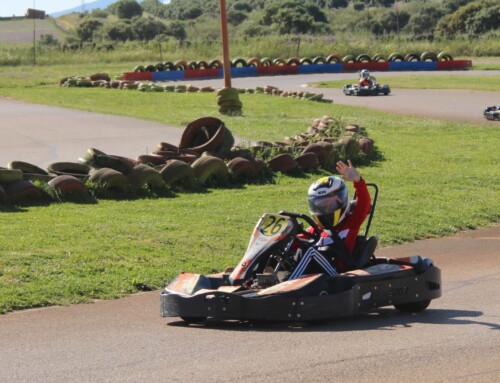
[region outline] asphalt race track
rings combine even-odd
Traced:
[[[210,320],[206,326],[188,326],[176,318],[167,319],[159,317],[159,291],[144,293],[113,301],[101,301],[91,304],[28,310],[0,316],[0,382],[12,383],[139,382],[390,382],[500,382],[500,268],[498,261],[500,242],[500,225],[440,239],[434,239],[378,250],[377,256],[405,256],[417,254],[429,257],[442,269],[443,297],[433,301],[425,312],[415,315],[402,314],[390,307],[350,318],[311,324],[256,324],[233,322],[222,324]],[[0,98],[1,123],[0,166],[14,159],[45,165],[54,161],[74,161],[90,146],[115,154],[135,156],[160,141],[178,142],[182,130],[126,118],[107,116],[28,104]],[[478,92],[465,104],[461,104],[470,92],[433,91],[441,101],[437,104],[429,99],[429,91],[408,90],[408,93],[393,89],[393,95],[364,98],[347,97],[337,90],[326,96],[339,103],[363,102],[376,109],[392,108],[396,113],[473,121],[490,124],[493,134],[499,134],[500,124],[483,120],[482,109],[487,105],[500,103],[497,92]],[[284,76],[258,79],[261,84],[291,89],[313,79]],[[414,107],[397,105],[404,97],[411,97]],[[232,86],[243,87],[243,79],[236,79]],[[449,115],[441,115],[444,110],[451,111]],[[32,116],[44,116],[34,121]],[[82,117],[74,120],[75,113]],[[254,88],[257,80],[251,79]]]

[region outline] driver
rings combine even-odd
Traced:
[[[347,265],[339,257],[335,257],[333,264],[321,253],[314,248],[329,247],[347,257],[352,257],[359,230],[370,210],[371,199],[365,182],[356,168],[352,166],[352,162],[348,159],[348,165],[341,161],[337,162],[337,168],[343,179],[336,176],[323,177],[313,183],[308,190],[308,200],[310,213],[321,230],[320,238],[315,247],[309,247],[288,279],[300,278],[313,258],[329,275],[336,275],[338,271],[346,271]],[[356,192],[356,201],[349,202],[347,186],[344,181],[352,181]],[[305,232],[314,234],[314,228],[310,226]]]
[[[374,83],[371,77],[370,78],[370,73],[368,70],[364,69],[362,69],[359,73],[360,77],[359,81],[359,85],[363,87],[370,87],[374,85]]]

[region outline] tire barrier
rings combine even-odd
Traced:
[[[365,68],[371,70],[436,70],[465,69],[473,65],[470,60],[456,60],[447,52],[434,53],[429,51],[421,53],[413,52],[405,54],[395,51],[387,56],[379,53],[372,57],[368,54],[348,55],[341,56],[337,54],[331,54],[327,56],[306,57],[300,58],[294,57],[286,59],[265,57],[263,58],[253,57],[247,60],[243,58],[237,58],[231,61],[231,76],[236,77],[243,77],[269,75],[320,73],[333,73],[355,71]],[[221,60],[213,60],[209,63],[202,61],[194,62],[192,66],[181,60],[176,62],[175,67],[177,72],[186,72],[174,74],[164,63],[163,70],[149,71],[155,65],[137,65],[132,72],[123,73],[124,80],[160,81],[179,80],[193,78],[223,78],[223,66]],[[79,86],[96,86],[81,77]],[[76,86],[76,82],[72,80],[69,86]],[[67,83],[67,79],[63,79],[61,85]],[[421,65],[425,63],[433,63],[433,65]]]
[[[349,158],[354,161],[360,157],[369,155],[374,149],[374,142],[368,137],[365,129],[356,125],[341,126],[340,122],[326,115],[313,120],[305,132],[275,142],[259,141],[251,144],[235,145],[234,137],[223,121],[214,117],[201,117],[187,124],[178,144],[159,142],[152,154],[141,155],[134,159],[108,154],[96,148],[89,148],[77,162],[54,162],[45,170],[35,165],[20,161],[10,161],[7,168],[0,168],[0,204],[13,204],[50,199],[54,201],[68,201],[84,203],[96,202],[98,198],[128,198],[146,193],[162,195],[170,189],[182,189],[186,190],[211,187],[224,187],[229,183],[270,182],[275,172],[294,175],[315,170],[320,167],[334,172],[336,161]],[[280,95],[280,89],[267,85],[261,92],[271,95]],[[26,175],[34,175],[46,178],[33,183]]]

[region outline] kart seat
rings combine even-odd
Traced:
[[[355,249],[353,255],[355,268],[358,269],[364,267],[370,260],[374,254],[376,248],[378,243],[378,236],[372,236],[367,239],[366,237],[362,236],[358,236]]]

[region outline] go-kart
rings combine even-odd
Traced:
[[[495,120],[499,121],[500,119],[500,106],[492,106],[490,107],[486,107],[483,112],[484,117],[489,120]]]
[[[183,272],[167,285],[161,294],[161,316],[166,317],[179,317],[189,323],[198,323],[210,318],[218,320],[261,320],[295,322],[328,319],[347,316],[385,306],[393,306],[400,311],[416,313],[426,309],[432,300],[441,296],[441,270],[433,264],[432,260],[417,255],[403,258],[377,258],[374,253],[378,237],[368,235],[378,193],[378,189],[375,184],[367,184],[376,190],[364,234],[359,236],[352,259],[343,259],[349,267],[348,271],[331,275],[311,262],[312,270],[297,279],[288,279],[304,251],[329,253],[331,249],[326,249],[317,245],[320,230],[314,221],[307,215],[281,211],[277,214],[264,214],[258,221],[251,236],[246,252],[237,266],[220,273],[208,275]],[[314,234],[306,233],[303,227],[304,222],[314,228]]]
[[[372,84],[371,86],[361,86],[358,84],[348,84],[344,85],[343,89],[343,93],[348,96],[352,95],[355,96],[374,96],[382,94],[387,96],[391,91],[389,85],[383,84],[377,84],[375,77],[371,76],[370,77]]]

